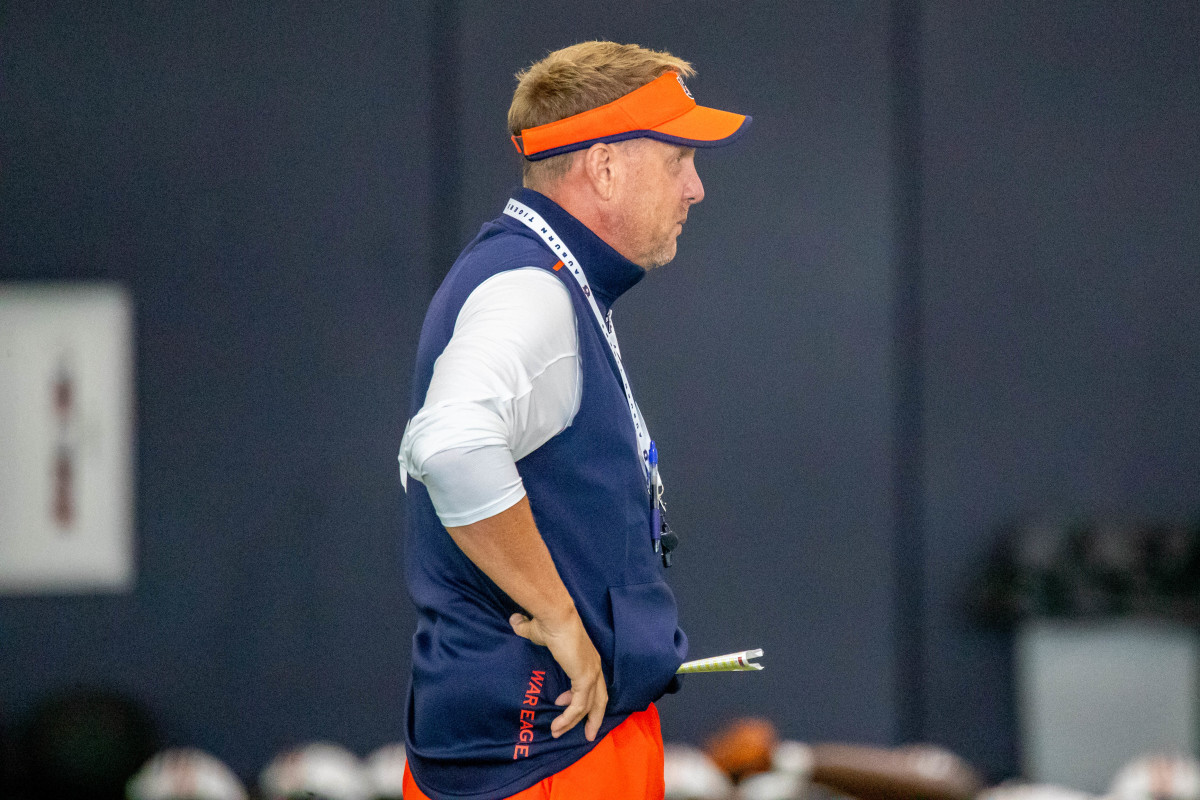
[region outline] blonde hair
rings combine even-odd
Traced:
[[[600,41],[589,41],[570,46],[553,52],[516,75],[518,82],[508,114],[510,134],[517,135],[523,130],[557,121],[609,103],[650,82],[671,70],[686,78],[696,74],[690,63],[664,51],[654,51],[637,45]],[[526,187],[534,188],[551,186],[569,171],[575,153],[571,152],[536,161],[523,160],[523,180]]]

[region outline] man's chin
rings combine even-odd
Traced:
[[[667,265],[675,258],[677,251],[676,243],[672,242],[670,248],[665,248],[661,251],[652,255],[645,263],[640,265],[647,271]]]

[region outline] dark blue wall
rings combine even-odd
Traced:
[[[138,583],[130,596],[4,598],[0,603],[0,715],[16,723],[44,693],[79,681],[115,687],[149,703],[173,741],[206,746],[249,775],[286,744],[325,736],[359,750],[397,738],[412,619],[397,563],[400,497],[395,459],[415,338],[425,297],[410,286],[426,274],[428,169],[426,16],[417,9],[382,2],[346,9],[325,4],[124,4],[115,9],[83,4],[12,3],[4,11],[0,57],[0,265],[5,279],[104,278],[128,284],[136,304],[138,420]]]
[[[972,755],[994,774],[1015,763],[1011,651],[1006,637],[972,628],[961,608],[999,521],[1019,514],[1054,519],[1194,519],[1200,508],[1200,182],[1200,8],[1189,2],[1034,4],[927,2],[923,34],[925,355],[927,617],[925,626],[927,735]]]
[[[206,11],[132,4],[104,11],[10,2],[0,24],[0,279],[108,278],[130,286],[137,306],[139,581],[128,597],[0,597],[0,723],[15,725],[46,692],[80,681],[117,687],[149,703],[173,741],[207,747],[248,777],[286,744],[328,737],[361,753],[399,737],[412,620],[398,567],[402,501],[395,464],[417,331],[426,300],[452,255],[520,179],[503,124],[515,72],[551,49],[585,38],[631,39],[693,60],[699,101],[752,112],[755,126],[741,145],[697,158],[708,197],[692,214],[675,263],[651,276],[617,307],[617,326],[639,399],[662,449],[673,517],[686,539],[672,578],[696,656],[762,645],[770,668],[756,675],[702,676],[661,704],[667,736],[697,741],[733,714],[766,714],[791,738],[887,743],[914,736],[944,743],[999,778],[1017,769],[1008,639],[969,627],[961,605],[997,522],[1018,511],[1194,514],[1200,470],[1200,331],[1192,318],[1199,299],[1200,35],[1194,4],[1097,2],[1078,12],[932,2],[677,3],[652,12],[628,0],[574,5],[434,1],[414,4],[211,4]],[[918,11],[917,61],[896,72],[895,9]],[[915,361],[893,336],[902,315],[924,322]],[[919,101],[919,124],[897,129],[894,102]],[[919,146],[912,161],[894,146],[898,130]],[[918,534],[916,561],[898,545],[905,530]],[[912,483],[897,482],[903,464],[925,464]],[[896,431],[913,408],[922,424]]]

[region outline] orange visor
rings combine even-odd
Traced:
[[[511,139],[518,150],[527,160],[538,160],[588,147],[599,142],[613,142],[643,137],[691,147],[715,147],[728,144],[740,137],[751,121],[752,117],[697,105],[681,76],[674,72],[667,72],[649,83],[607,104],[555,122],[523,130]]]

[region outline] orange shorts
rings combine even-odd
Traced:
[[[602,739],[587,755],[561,771],[512,796],[508,800],[661,800],[664,795],[664,755],[659,716],[656,708],[652,703],[645,711],[634,713]],[[407,764],[404,773],[403,793],[405,800],[430,800],[416,785]]]

